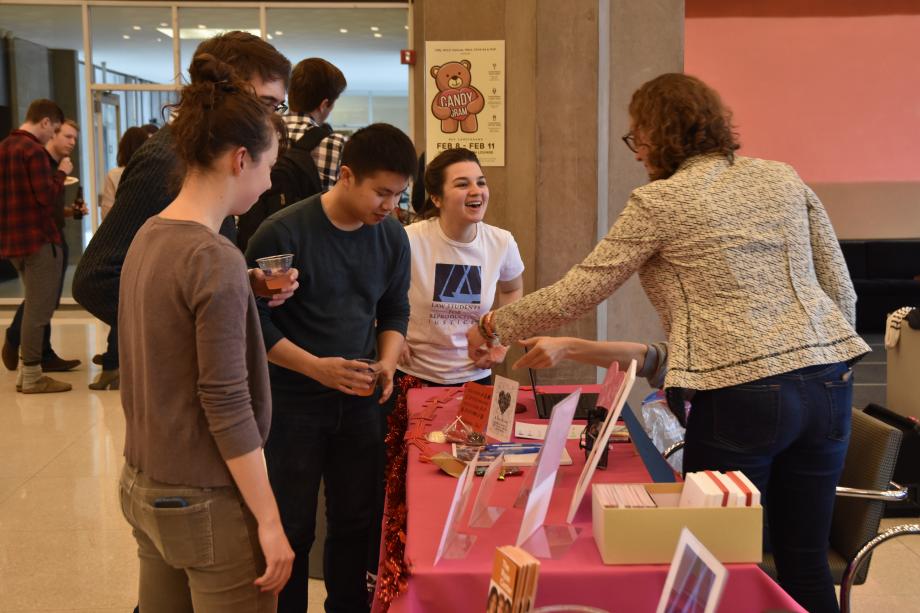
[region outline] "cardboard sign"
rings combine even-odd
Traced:
[[[458,416],[475,432],[484,432],[488,421],[491,405],[492,390],[491,386],[485,386],[472,382],[468,382],[463,387],[463,396]]]
[[[514,424],[516,403],[519,386],[519,382],[496,375],[492,393],[487,431],[487,436],[502,442],[510,442]]]

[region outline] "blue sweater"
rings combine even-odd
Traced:
[[[245,254],[250,266],[256,266],[256,258],[289,253],[293,254],[293,266],[299,270],[299,287],[294,296],[279,307],[269,308],[264,300],[258,300],[263,334],[267,351],[284,337],[317,357],[375,358],[377,334],[391,329],[406,335],[409,314],[410,250],[406,233],[396,219],[388,218],[375,226],[365,225],[354,231],[344,231],[334,226],[322,208],[319,194],[285,208],[266,219],[250,240]],[[340,394],[301,374],[271,363],[270,372],[273,394],[277,398],[299,399],[306,395]]]

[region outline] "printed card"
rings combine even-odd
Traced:
[[[463,421],[467,425],[475,432],[484,432],[488,421],[491,404],[492,392],[491,386],[484,386],[471,382],[464,384],[463,391],[463,397],[458,415]]]
[[[515,409],[519,387],[519,382],[499,376],[496,376],[492,392],[488,425],[486,432],[487,436],[502,442],[510,441],[514,425]]]

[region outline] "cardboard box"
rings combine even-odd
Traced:
[[[601,506],[599,497],[594,495],[592,485],[593,530],[596,543],[605,564],[670,564],[682,530],[685,525],[722,563],[759,563],[762,559],[762,506],[744,507],[695,508],[677,506],[683,483],[654,483],[644,485],[653,498],[657,494],[672,495],[675,506],[660,506],[656,508],[605,508]]]

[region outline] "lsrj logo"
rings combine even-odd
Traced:
[[[435,279],[433,301],[440,302],[472,304],[479,304],[481,299],[481,266],[471,265],[437,263],[435,269]]]

